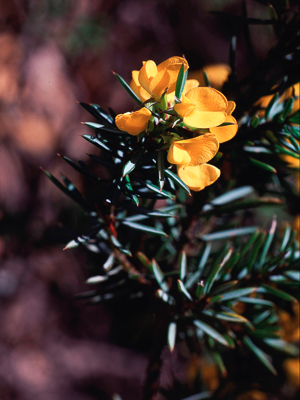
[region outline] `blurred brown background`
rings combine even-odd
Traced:
[[[77,400],[110,399],[113,393],[119,393],[123,400],[131,400],[139,397],[147,361],[146,352],[121,347],[111,338],[110,331],[114,316],[103,306],[88,308],[73,299],[74,294],[88,289],[84,282],[88,274],[88,256],[80,250],[62,251],[66,237],[55,225],[60,221],[80,233],[76,214],[78,210],[45,176],[38,167],[42,166],[58,177],[62,171],[80,187],[80,179],[56,154],[63,154],[75,159],[87,160],[86,153],[93,150],[80,136],[88,131],[79,121],[93,120],[75,101],[99,103],[104,108],[110,105],[117,113],[131,110],[134,105],[112,74],[111,69],[130,81],[132,69],[140,69],[143,60],[153,59],[158,63],[172,56],[185,54],[193,71],[209,63],[228,63],[229,41],[232,34],[239,34],[241,27],[223,22],[219,18],[209,14],[209,10],[221,10],[240,15],[240,1],[230,0],[179,1],[175,0],[110,0],[0,0],[0,308],[0,400]],[[256,26],[252,33],[257,57],[262,58],[275,40],[269,26]],[[243,43],[238,40],[238,72],[244,76],[254,65],[243,53]],[[253,1],[248,1],[248,12],[253,17],[268,18],[266,8]]]

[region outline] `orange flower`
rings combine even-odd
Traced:
[[[216,64],[212,65],[205,65],[202,69],[195,71],[189,72],[189,78],[198,80],[201,86],[206,86],[206,83],[203,72],[204,70],[209,80],[212,87],[219,90],[223,87],[224,83],[228,80],[231,70],[230,66],[225,64]]]
[[[227,111],[228,103],[226,97],[220,92],[215,89],[211,88],[196,87],[196,88],[189,90],[186,95],[182,95],[182,103],[176,104],[174,108],[178,115],[182,117],[185,124],[192,127],[199,128],[208,128],[215,127],[222,124],[225,120],[227,116],[226,109]]]
[[[220,174],[220,170],[212,165],[206,164],[202,164],[195,166],[187,166],[179,165],[177,168],[177,172],[179,177],[191,190],[195,191],[199,191],[212,184],[219,178]]]
[[[115,122],[118,128],[123,131],[127,132],[131,135],[136,136],[147,128],[149,120],[152,114],[147,108],[143,107],[143,108],[135,112],[129,112],[124,114],[120,114],[116,116]]]
[[[215,135],[219,143],[222,143],[232,139],[236,134],[238,130],[238,125],[236,119],[230,114],[234,111],[235,107],[235,103],[232,101],[228,101],[228,105],[226,111],[227,116],[226,117],[224,122],[227,123],[231,123],[231,125],[221,126],[209,128],[209,131]]]
[[[168,152],[168,161],[172,164],[179,164],[185,166],[196,166],[200,164],[204,164],[213,158],[218,151],[219,147],[219,143],[214,134],[208,134],[196,137],[191,139],[175,141],[172,142]]]
[[[191,189],[195,191],[199,191],[211,184],[220,176],[220,169],[205,163],[214,157],[217,152],[219,147],[219,143],[214,134],[207,134],[190,139],[178,141],[174,141],[169,148],[168,157],[168,161],[173,164],[177,164],[177,173],[181,180]]]
[[[184,64],[185,72],[188,68],[188,63],[184,58],[178,57],[172,57],[157,66],[154,61],[150,60],[143,62],[143,66],[140,71],[132,71],[132,78],[131,87],[140,98],[143,101],[147,100],[150,96],[157,100],[159,100],[166,89],[168,88],[167,94],[174,92],[175,90],[178,74],[182,64]]]

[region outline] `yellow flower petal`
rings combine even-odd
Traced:
[[[132,71],[132,80],[130,84],[131,89],[132,89],[139,98],[144,102],[150,98],[151,96],[140,84],[138,79],[139,71]]]
[[[228,80],[228,76],[230,75],[231,71],[231,69],[229,65],[223,64],[217,64],[213,65],[208,65],[204,66],[201,70],[193,71],[189,74],[189,78],[197,79],[199,82],[201,87],[202,86],[206,86],[205,77],[204,79],[203,69],[208,77],[208,78],[212,87],[217,89],[221,89],[226,81]]]
[[[205,111],[216,111],[223,112],[227,109],[228,103],[226,97],[220,92],[212,88],[208,88],[199,87],[192,89],[186,93],[186,97],[193,103],[195,104],[198,110]]]
[[[215,135],[219,143],[222,143],[232,139],[236,134],[238,130],[238,127],[237,122],[233,116],[229,115],[228,115],[225,120],[224,122],[227,122],[234,123],[234,125],[229,125],[221,127],[213,127],[208,130]]]
[[[157,72],[157,67],[154,61],[150,60],[149,60],[143,64],[143,66],[140,71],[138,77],[138,79],[142,87],[150,93],[149,88],[150,83],[155,75],[157,75],[158,71]]]
[[[190,114],[185,117],[184,117],[183,121],[186,125],[197,128],[209,128],[220,125],[224,122],[227,116],[226,112],[201,111],[195,110],[190,113]]]
[[[158,100],[160,99],[164,91],[169,87],[170,83],[170,76],[168,70],[162,70],[154,77],[149,85],[149,91],[157,101]]]
[[[190,159],[188,166],[194,166],[205,163],[213,158],[217,152],[219,148],[219,143],[215,136],[211,134],[206,134],[201,136],[190,139],[178,141],[174,142],[174,148],[178,147],[180,149],[184,150],[189,155]],[[184,164],[184,162],[180,162],[180,164]]]
[[[235,102],[231,101],[228,101],[228,103],[227,107],[225,111],[226,111],[227,115],[231,115],[234,110],[235,110],[236,106]]]
[[[167,69],[170,75],[170,84],[172,84],[177,81],[178,74],[182,64],[184,63],[184,71],[188,71],[187,70],[189,66],[188,63],[184,58],[180,57],[172,57],[159,64],[157,67],[158,72],[163,71],[161,70]]]
[[[184,95],[190,90],[199,86],[199,82],[195,79],[188,79],[186,82],[183,90],[182,93]]]
[[[187,165],[191,160],[191,158],[186,150],[182,149],[182,147],[175,144],[179,142],[173,142],[170,147],[169,149],[167,158],[169,163],[174,164],[180,164]]]
[[[177,168],[177,172],[179,177],[190,189],[195,191],[199,191],[212,184],[219,178],[220,174],[220,170],[212,165],[206,164],[202,164],[197,166],[187,166],[179,165]]]
[[[148,125],[148,122],[151,116],[151,112],[144,107],[143,108],[135,112],[130,113],[120,114],[116,116],[115,122],[118,128],[123,131],[127,132],[135,137],[137,135],[146,129]]]
[[[177,113],[177,114],[183,118],[189,115],[196,107],[183,93],[182,98],[182,103],[179,103],[174,105],[174,109]]]

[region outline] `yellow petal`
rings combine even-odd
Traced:
[[[227,109],[228,103],[226,97],[220,92],[212,88],[208,88],[198,87],[193,89],[192,89],[186,93],[186,97],[193,103],[194,103],[199,111],[216,111],[223,112]]]
[[[147,128],[148,122],[151,116],[151,112],[145,107],[137,111],[130,113],[120,114],[116,116],[115,122],[118,128],[123,131],[127,132],[132,135],[136,136]]]
[[[186,72],[189,67],[188,63],[185,58],[179,57],[172,57],[159,64],[157,67],[158,73],[162,70],[167,69],[170,74],[171,79],[172,83],[176,81],[178,76],[178,74],[182,64],[184,64],[184,72],[185,70]]]
[[[143,102],[149,99],[152,96],[139,84],[138,77],[139,71],[132,71],[132,80],[130,84],[131,89],[135,92],[135,93],[142,101]]]
[[[217,64],[213,65],[206,65],[203,69],[199,70],[190,72],[188,77],[199,80],[200,86],[206,86],[205,78],[204,77],[203,70],[205,71],[208,78],[212,87],[217,89],[221,89],[226,81],[228,80],[228,76],[229,76],[231,72],[231,67],[230,69],[229,65],[223,64]]]
[[[235,102],[231,101],[228,101],[228,103],[227,107],[225,111],[226,111],[227,115],[231,115],[234,110],[235,110],[236,106]]]
[[[300,109],[300,99],[299,97],[295,99],[294,105],[292,110],[290,114],[292,114],[296,112],[296,111]]]
[[[158,100],[160,99],[164,91],[169,87],[170,81],[170,76],[168,71],[166,70],[162,70],[153,78],[149,86],[149,91],[157,101]]]
[[[197,166],[185,166],[179,165],[177,168],[177,172],[179,177],[190,189],[195,191],[199,191],[212,184],[219,178],[220,174],[220,170],[212,165],[206,164],[202,164]]]
[[[191,160],[191,159],[188,153],[183,149],[180,146],[176,145],[176,142],[173,142],[170,147],[169,149],[167,158],[169,163],[174,164],[180,164],[187,165]]]
[[[224,122],[227,122],[234,123],[234,125],[229,125],[221,127],[213,127],[208,130],[215,135],[219,143],[222,143],[232,139],[236,134],[238,130],[238,127],[237,122],[233,116],[229,115],[228,115],[225,120]]]
[[[157,67],[154,61],[150,60],[146,62],[145,62],[139,73],[138,78],[139,81],[142,87],[150,93],[149,90],[149,86],[151,81],[156,74],[157,76]]]
[[[178,115],[182,117],[183,118],[187,116],[194,110],[196,106],[189,101],[183,94],[182,97],[182,103],[179,103],[174,105],[174,109]]]
[[[225,120],[227,116],[226,112],[200,111],[199,111],[195,109],[190,114],[183,118],[183,121],[186,125],[197,128],[209,128],[217,126],[222,124]]]
[[[207,134],[190,139],[178,141],[174,142],[174,148],[179,147],[178,148],[183,150],[189,154],[190,160],[188,164],[190,166],[194,166],[205,163],[212,159],[218,151],[219,147],[219,143],[215,136],[216,135]],[[183,161],[179,164],[185,164]]]
[[[186,82],[183,90],[182,93],[184,95],[190,90],[199,86],[199,82],[195,79],[188,79]]]

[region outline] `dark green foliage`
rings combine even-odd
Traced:
[[[281,215],[295,215],[299,212],[295,206],[298,196],[293,176],[294,170],[286,157],[299,161],[299,110],[294,110],[295,94],[287,95],[287,89],[297,82],[294,71],[299,62],[296,38],[298,15],[285,19],[282,7],[261,2],[269,7],[270,19],[262,20],[248,17],[244,1],[241,16],[222,14],[218,16],[237,24],[244,24],[243,34],[250,54],[254,55],[248,25],[273,25],[278,37],[278,43],[250,75],[238,81],[235,68],[236,48],[236,37],[232,38],[230,46],[230,61],[232,73],[223,90],[234,94],[237,105],[236,117],[240,126],[236,138],[220,147],[221,151],[213,161],[228,177],[221,178],[213,185],[193,195],[168,162],[164,145],[170,138],[160,115],[153,115],[153,122],[161,135],[156,142],[149,140],[146,132],[134,137],[118,129],[114,123],[114,117],[96,104],[81,104],[98,122],[84,123],[96,133],[82,135],[95,148],[96,154],[90,154],[91,163],[75,162],[66,157],[61,158],[86,179],[90,188],[84,198],[71,182],[63,176],[63,184],[50,174],[46,174],[56,186],[81,206],[90,222],[90,231],[76,234],[66,248],[76,247],[80,244],[93,252],[99,253],[99,266],[96,274],[88,279],[87,283],[97,288],[76,296],[92,304],[144,297],[149,305],[148,312],[164,322],[159,342],[162,349],[166,343],[172,352],[178,341],[185,341],[191,354],[207,353],[212,357],[222,377],[226,376],[231,352],[247,357],[251,354],[273,375],[277,373],[270,357],[275,351],[296,357],[298,349],[280,339],[277,308],[289,310],[291,303],[297,302],[300,269],[299,260],[299,245],[290,223],[283,226]],[[182,65],[176,85],[176,99],[180,98],[187,76]],[[137,104],[142,103],[128,85],[118,74],[114,75]],[[182,126],[173,114],[174,134],[181,135]],[[272,206],[271,218],[260,221],[261,215]],[[261,105],[259,99],[263,96],[269,96],[267,107]],[[190,398],[195,399],[208,398],[209,394],[205,392]],[[105,173],[101,177],[94,167],[100,165]],[[150,382],[146,382],[145,387],[152,387]]]

